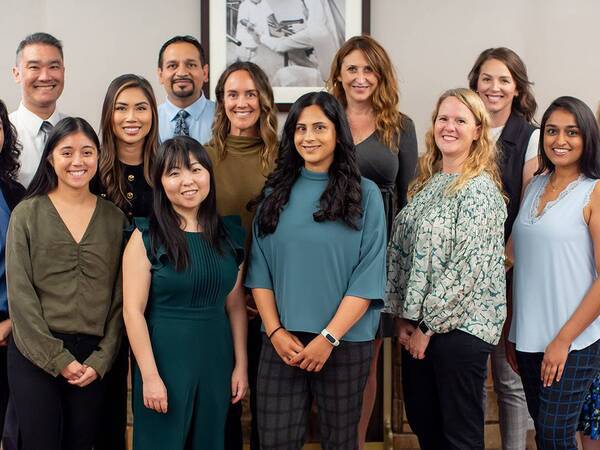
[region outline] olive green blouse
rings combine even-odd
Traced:
[[[472,179],[455,194],[447,194],[447,187],[459,176],[454,174],[436,173],[399,213],[394,222],[388,250],[388,278],[386,292],[386,310],[408,320],[423,321],[434,333],[444,333],[457,329],[473,335],[492,345],[498,342],[506,315],[504,253],[504,223],[507,214],[502,195],[490,177],[484,173]]]
[[[102,337],[97,349],[83,363],[95,369],[100,376],[104,375],[111,366],[120,342],[123,324],[122,315],[122,287],[120,271],[123,231],[127,223],[125,216],[118,208],[108,201],[98,198],[91,220],[80,242],[75,241],[48,196],[44,195],[24,200],[14,209],[10,220],[6,248],[6,268],[9,308],[13,323],[13,337],[18,350],[33,363],[55,377],[75,358],[52,333],[83,334]]]
[[[225,143],[226,157],[221,159],[215,148],[208,145],[206,147],[213,163],[217,197],[217,207],[219,214],[223,216],[234,215],[240,215],[245,232],[250,234],[252,226],[253,212],[247,211],[246,204],[261,192],[267,176],[272,168],[264,169],[261,164],[260,153],[264,145],[261,137],[249,137],[228,135]]]

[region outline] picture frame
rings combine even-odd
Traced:
[[[370,0],[201,0],[201,40],[209,67],[209,78],[204,87],[206,97],[215,100],[214,88],[220,75],[229,64],[236,60],[250,60],[263,68],[269,77],[274,92],[275,102],[280,111],[286,111],[297,98],[307,92],[324,89],[331,61],[340,45],[350,37],[370,32]]]

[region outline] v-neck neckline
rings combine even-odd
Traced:
[[[548,173],[542,181],[537,189],[530,213],[530,219],[531,223],[537,222],[557,204],[580,184],[584,180],[585,176],[581,174],[567,185],[558,195],[556,199],[546,202],[542,211],[540,213],[539,208],[541,199],[549,182],[550,176]]]
[[[87,224],[80,240],[78,242],[75,238],[64,221],[56,207],[47,193],[46,198],[50,205],[51,209],[57,216],[61,225],[66,233],[74,244],[78,246],[83,242],[84,242],[94,221],[98,211],[99,207],[100,200],[97,196],[93,212],[88,223]]]
[[[373,137],[374,137],[377,131],[377,129],[374,129],[372,133],[371,133],[362,140],[360,142],[353,144],[356,146],[358,146],[364,143],[369,140]]]

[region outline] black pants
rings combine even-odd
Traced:
[[[258,427],[256,417],[256,391],[257,375],[262,344],[261,322],[260,315],[248,321],[248,326],[247,346],[248,364],[249,394],[251,416],[251,423],[250,450],[260,450]],[[242,408],[242,401],[230,406],[226,424],[225,450],[243,450],[243,436],[241,424]]]
[[[486,373],[487,360],[493,346],[474,336],[458,330],[443,334],[434,335],[431,339],[423,360],[414,359],[408,352],[402,350],[402,364],[403,390],[407,419],[423,450],[484,449],[484,422],[483,389]]]
[[[527,402],[529,412],[534,421],[536,432],[536,442],[539,450],[577,450],[576,432],[585,397],[593,380],[600,370],[600,340],[580,351],[571,351],[567,358],[562,376],[559,382],[554,381],[550,387],[544,388],[540,378],[543,353],[535,353],[517,352],[517,360]]]
[[[354,450],[358,448],[358,423],[360,418],[363,394],[369,372],[373,346],[373,341],[359,342],[342,341],[333,351],[320,372],[308,372],[299,368],[286,365],[281,359],[265,336],[263,343],[258,374],[257,395],[258,423],[262,450],[300,450],[304,442],[308,414],[313,397],[317,405],[321,436],[321,445],[324,450]],[[316,336],[307,333],[295,333],[305,346]]]
[[[103,400],[102,408],[96,441],[95,450],[126,450],[127,404],[127,379],[129,368],[129,346],[127,338],[124,336],[118,355],[112,367],[106,374],[103,381],[105,385],[105,396]]]
[[[8,350],[8,380],[15,409],[24,450],[91,450],[99,421],[100,408],[104,392],[103,383],[99,378],[84,388],[70,385],[62,376],[53,377],[31,362],[21,354],[11,339]],[[54,334],[63,341],[65,346],[75,357],[79,361],[84,361],[96,348],[100,338],[81,335],[62,335]]]

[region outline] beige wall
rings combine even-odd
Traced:
[[[65,89],[59,101],[59,108],[66,113],[87,118],[96,128],[99,123],[103,98],[110,81],[119,75],[132,72],[145,77],[152,83],[160,103],[164,100],[163,91],[157,80],[156,71],[158,51],[163,42],[176,34],[190,34],[200,38],[200,2],[196,0],[172,0],[166,1],[140,0],[0,0],[0,96],[11,111],[19,105],[20,87],[14,83],[11,73],[16,47],[23,36],[36,31],[47,31],[63,41],[66,71],[65,78]]]
[[[484,48],[502,45],[511,47],[521,55],[528,67],[540,108],[538,116],[554,97],[567,94],[578,96],[595,109],[600,99],[600,60],[597,22],[600,17],[600,3],[596,0],[506,0],[502,2],[486,2],[478,0],[371,0],[371,33],[387,48],[398,70],[402,90],[401,109],[415,120],[420,141],[429,123],[429,115],[438,95],[445,89],[466,84],[466,75],[478,53]],[[0,0],[2,7],[0,18],[0,96],[12,110],[18,105],[19,89],[14,83],[10,71],[14,61],[14,51],[20,39],[28,33],[43,30],[55,34],[65,45],[66,87],[59,104],[62,111],[86,117],[97,127],[103,97],[108,83],[116,76],[130,71],[148,77],[156,90],[160,102],[164,99],[162,88],[156,81],[155,68],[158,49],[163,42],[174,34],[200,35],[200,0],[120,0]]]
[[[508,46],[517,52],[527,64],[530,79],[535,82],[534,90],[538,104],[538,119],[552,100],[561,95],[574,95],[585,101],[595,111],[600,99],[600,55],[598,51],[598,20],[600,16],[600,2],[593,0],[510,0],[491,2],[476,0],[371,0],[372,6],[371,34],[381,42],[389,52],[396,66],[401,82],[401,108],[415,120],[420,143],[430,121],[431,112],[439,95],[447,88],[467,85],[466,77],[480,50],[494,46]]]

